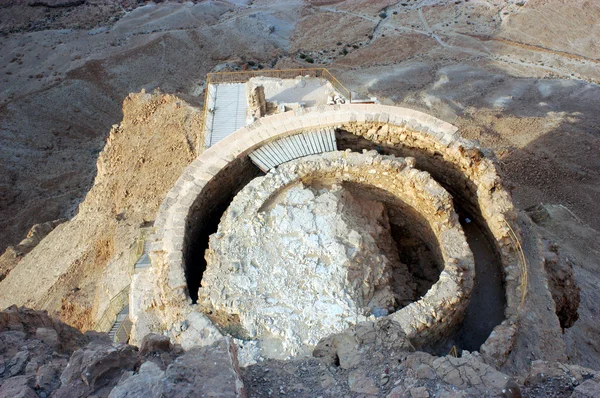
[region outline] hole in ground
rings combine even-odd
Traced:
[[[337,129],[336,136],[338,150],[351,150],[359,153],[364,149],[377,151],[382,154],[400,157],[414,157],[416,161],[416,168],[427,172],[453,196],[455,210],[459,215],[462,226],[475,261],[475,284],[464,320],[446,340],[438,342],[435,346],[416,348],[440,355],[446,355],[453,346],[476,352],[489,336],[492,330],[504,320],[506,301],[501,260],[496,248],[492,234],[483,220],[476,195],[472,186],[453,165],[445,161],[440,153],[432,155],[423,150],[398,144],[394,147],[381,145],[348,131]],[[473,222],[465,223],[467,217]],[[458,188],[466,185],[467,189]]]
[[[455,202],[455,209],[459,215],[459,219],[475,261],[475,280],[469,304],[466,310],[464,319],[457,329],[446,339],[433,346],[426,348],[426,350],[436,355],[447,355],[454,345],[460,350],[477,351],[489,336],[493,329],[503,321],[506,302],[502,271],[499,256],[480,223]]]
[[[345,182],[342,186],[358,198],[376,201],[384,204],[388,214],[390,224],[391,236],[397,247],[400,262],[406,265],[417,287],[413,301],[419,300],[438,280],[443,267],[442,255],[436,238],[430,226],[424,217],[398,198],[379,188],[362,184]],[[394,290],[404,288],[395,285]],[[408,304],[408,303],[395,309],[397,310]]]

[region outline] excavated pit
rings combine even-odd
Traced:
[[[473,284],[473,260],[449,195],[425,172],[412,168],[413,160],[379,155],[375,152],[359,154],[348,151],[309,156],[281,165],[278,169],[252,181],[236,196],[223,216],[217,233],[211,236],[206,258],[208,264],[202,280],[198,303],[212,319],[239,319],[239,326],[220,325],[240,331],[244,338],[259,340],[262,356],[285,357],[308,353],[320,339],[375,316],[389,316],[401,324],[414,341],[438,341],[452,332],[462,319]],[[408,246],[426,242],[427,264],[415,263],[414,258],[424,256],[414,249],[404,255],[412,259],[411,267],[422,271],[411,274],[398,255],[403,249],[405,239]],[[395,246],[390,226],[392,221],[401,246]],[[419,296],[413,274],[419,278]]]
[[[336,128],[337,148],[354,150],[373,149],[383,154],[415,158],[410,162],[413,168],[426,171],[454,199],[449,202],[461,216],[457,226],[467,234],[464,245],[475,252],[476,284],[471,297],[482,302],[474,304],[461,295],[450,305],[454,308],[460,303],[463,316],[450,319],[443,314],[448,302],[438,295],[445,290],[436,287],[446,282],[445,269],[438,280],[436,272],[419,272],[415,264],[427,264],[422,268],[431,271],[439,264],[437,248],[442,246],[425,233],[420,235],[396,217],[394,208],[375,191],[377,200],[387,208],[390,225],[390,234],[397,244],[400,261],[407,265],[413,278],[420,281],[418,292],[426,294],[422,299],[396,311],[392,316],[412,308],[415,324],[406,323],[401,326],[416,347],[442,353],[452,344],[458,344],[460,349],[479,350],[482,356],[500,365],[505,361],[514,343],[516,322],[522,300],[524,264],[519,259],[519,229],[515,226],[516,214],[508,193],[503,187],[494,162],[473,143],[462,139],[452,125],[409,109],[377,105],[337,106],[310,108],[267,117],[237,132],[202,155],[186,169],[163,203],[156,221],[156,232],[151,253],[153,268],[135,277],[132,286],[132,342],[151,331],[163,331],[185,346],[210,344],[220,333],[198,305],[196,293],[207,267],[203,257],[210,235],[217,231],[219,220],[237,192],[261,172],[249,160],[249,153],[273,140],[322,128]],[[351,192],[370,193],[363,181],[342,181],[343,188]],[[234,314],[226,320],[233,324],[242,322]],[[435,328],[436,320],[442,320],[445,327]],[[429,316],[422,316],[423,309],[432,311]],[[428,296],[435,296],[430,302],[424,301]]]
[[[364,184],[352,182],[344,182],[342,186],[359,199],[375,201],[384,205],[388,215],[391,235],[394,244],[397,249],[400,262],[406,265],[416,286],[415,295],[416,299],[421,297],[439,280],[439,276],[443,268],[443,258],[435,239],[435,234],[423,216],[404,203],[382,189]]]
[[[455,208],[460,217],[464,232],[475,259],[475,282],[472,294],[472,299],[467,309],[464,320],[456,331],[442,340],[428,346],[419,347],[435,354],[446,354],[454,346],[470,351],[478,350],[496,326],[500,325],[505,318],[506,298],[501,258],[493,236],[480,210],[475,187],[466,180],[455,164],[445,161],[441,153],[429,153],[425,150],[398,143],[391,145],[366,138],[367,130],[364,126],[348,125],[336,130],[337,145],[340,150],[348,149],[358,152],[365,150],[375,150],[379,153],[401,157],[415,157],[417,167],[426,171],[453,196]],[[372,129],[380,131],[383,126],[375,125]]]

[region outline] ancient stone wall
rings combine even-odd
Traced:
[[[463,140],[452,125],[420,112],[391,106],[350,104],[314,107],[265,117],[246,127],[239,130],[205,152],[188,167],[168,195],[157,216],[155,241],[151,255],[153,267],[145,273],[152,274],[153,287],[141,286],[138,293],[134,282],[131,302],[145,304],[133,310],[138,325],[134,326],[134,342],[143,328],[157,327],[162,331],[184,322],[187,316],[195,310],[186,288],[185,267],[182,252],[185,248],[184,239],[191,226],[202,222],[191,209],[195,202],[206,195],[206,189],[233,160],[247,158],[249,152],[269,141],[304,131],[326,127],[375,126],[389,126],[387,134],[381,131],[369,136],[369,128],[356,132],[375,142],[389,142],[392,146],[413,151],[419,166],[428,171],[453,194],[463,195],[472,208],[480,210],[482,224],[486,225],[501,258],[504,271],[507,302],[505,322],[497,327],[481,350],[490,356],[505,355],[513,344],[510,331],[514,329],[521,296],[521,269],[510,239],[509,224],[516,218],[509,194],[503,188],[492,161],[484,156],[473,143]],[[151,279],[141,274],[140,279]]]
[[[443,262],[440,278],[423,298],[396,311],[390,317],[401,324],[409,338],[421,344],[440,340],[460,320],[467,306],[473,285],[474,271],[474,261],[453,207],[452,198],[428,173],[413,168],[414,160],[379,155],[374,151],[360,154],[348,151],[344,152],[332,152],[305,157],[283,164],[264,177],[254,180],[236,196],[220,223],[228,232],[239,225],[245,231],[253,229],[263,231],[260,213],[272,198],[289,187],[300,182],[309,185],[313,182],[342,183],[350,182],[381,189],[404,204],[402,207],[422,216],[434,236],[431,244],[439,248]],[[200,294],[212,307],[238,314],[247,330],[268,329],[273,322],[276,326],[273,333],[295,336],[303,323],[295,324],[290,335],[283,326],[288,320],[287,315],[271,314],[264,323],[261,318],[264,296],[274,294],[257,291],[261,281],[249,280],[250,271],[258,267],[272,267],[269,259],[257,260],[255,265],[248,265],[248,271],[238,275],[237,269],[256,260],[243,258],[253,253],[254,247],[243,250],[246,240],[238,241],[235,235],[225,234],[220,226],[219,233],[211,238],[210,250],[206,253],[209,264]],[[306,287],[299,296],[295,305],[288,305],[286,301],[294,301],[293,293],[287,297],[284,304],[278,304],[278,312],[286,312],[279,307],[290,307],[289,311],[305,307],[304,299],[311,294],[311,287]],[[333,316],[325,328],[330,333],[348,327],[341,321],[335,321]],[[338,285],[327,286],[325,281],[314,288],[318,291],[329,288],[340,289]],[[363,315],[357,316],[354,312],[348,315],[354,319],[354,323],[366,320]],[[340,309],[345,307],[343,298],[340,302]],[[318,318],[318,311],[308,319]],[[300,343],[295,343],[292,348],[297,350]],[[271,278],[268,271],[262,278]],[[342,286],[342,297],[347,289]],[[281,341],[282,346],[286,348],[286,341]],[[316,337],[315,343],[325,335]],[[260,337],[256,331],[252,337]],[[258,218],[258,225],[252,223]],[[278,261],[274,256],[272,262]]]

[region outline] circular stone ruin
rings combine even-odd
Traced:
[[[221,219],[217,233],[212,235],[206,255],[207,264],[198,296],[199,306],[223,329],[234,332],[238,338],[258,340],[262,357],[283,358],[310,353],[320,339],[373,317],[389,316],[401,324],[409,338],[440,338],[461,320],[473,286],[474,262],[454,209],[451,196],[425,172],[413,168],[414,160],[380,155],[373,151],[362,154],[346,151],[313,155],[291,161],[252,181],[238,193]],[[406,265],[400,261],[397,247],[391,236],[387,207],[392,208],[396,217],[402,217],[414,232],[433,245],[438,258],[438,280],[423,298],[417,296],[415,282]]]
[[[493,160],[474,143],[461,138],[456,127],[420,112],[394,106],[349,104],[308,108],[266,117],[237,131],[202,154],[187,168],[163,201],[156,219],[150,254],[152,266],[133,276],[130,301],[130,314],[133,324],[131,340],[134,344],[149,332],[166,333],[177,343],[187,346],[210,344],[224,333],[236,335],[236,329],[223,328],[219,331],[214,325],[219,319],[209,319],[202,309],[204,298],[196,305],[198,288],[204,278],[204,256],[211,234],[216,233],[222,216],[238,192],[261,173],[248,158],[251,152],[267,143],[287,136],[325,128],[334,128],[338,148],[359,152],[364,149],[375,149],[380,153],[414,159],[414,169],[424,170],[452,196],[457,210],[481,227],[483,237],[490,245],[494,257],[491,261],[500,273],[502,285],[497,287],[500,316],[482,334],[482,338],[470,350],[478,350],[488,360],[499,366],[506,361],[514,342],[515,330],[523,294],[523,269],[515,243],[519,235],[514,208],[498,174]],[[443,325],[452,321],[440,312],[446,308],[446,301],[438,299],[427,301],[437,293],[434,284],[443,283],[446,277],[442,272],[439,279],[422,286],[421,294],[428,292],[419,300],[400,309],[388,316],[401,319],[400,314],[415,312],[411,318],[419,322],[405,322],[403,326],[413,342],[422,345],[435,343],[439,334],[432,320],[439,319]],[[434,236],[435,228],[421,230],[421,241],[443,247]],[[393,202],[383,189],[373,187],[377,200],[388,204]],[[408,213],[416,221],[420,218],[406,211],[389,212],[390,223]],[[357,186],[364,190],[365,184],[341,182],[354,196]],[[476,280],[479,266],[490,267],[475,260]],[[232,316],[231,325],[241,325],[240,320]],[[453,264],[451,260],[442,262],[444,267]],[[419,237],[418,228],[412,231],[414,237]],[[404,248],[399,247],[399,254],[404,253]],[[365,316],[371,316],[362,306]]]

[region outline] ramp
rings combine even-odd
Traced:
[[[225,83],[223,84],[212,84],[208,86],[209,94],[208,98],[210,102],[207,106],[207,110],[210,115],[207,117],[205,137],[205,147],[210,147],[237,130],[246,125],[247,102],[246,97],[246,87],[245,83]]]

